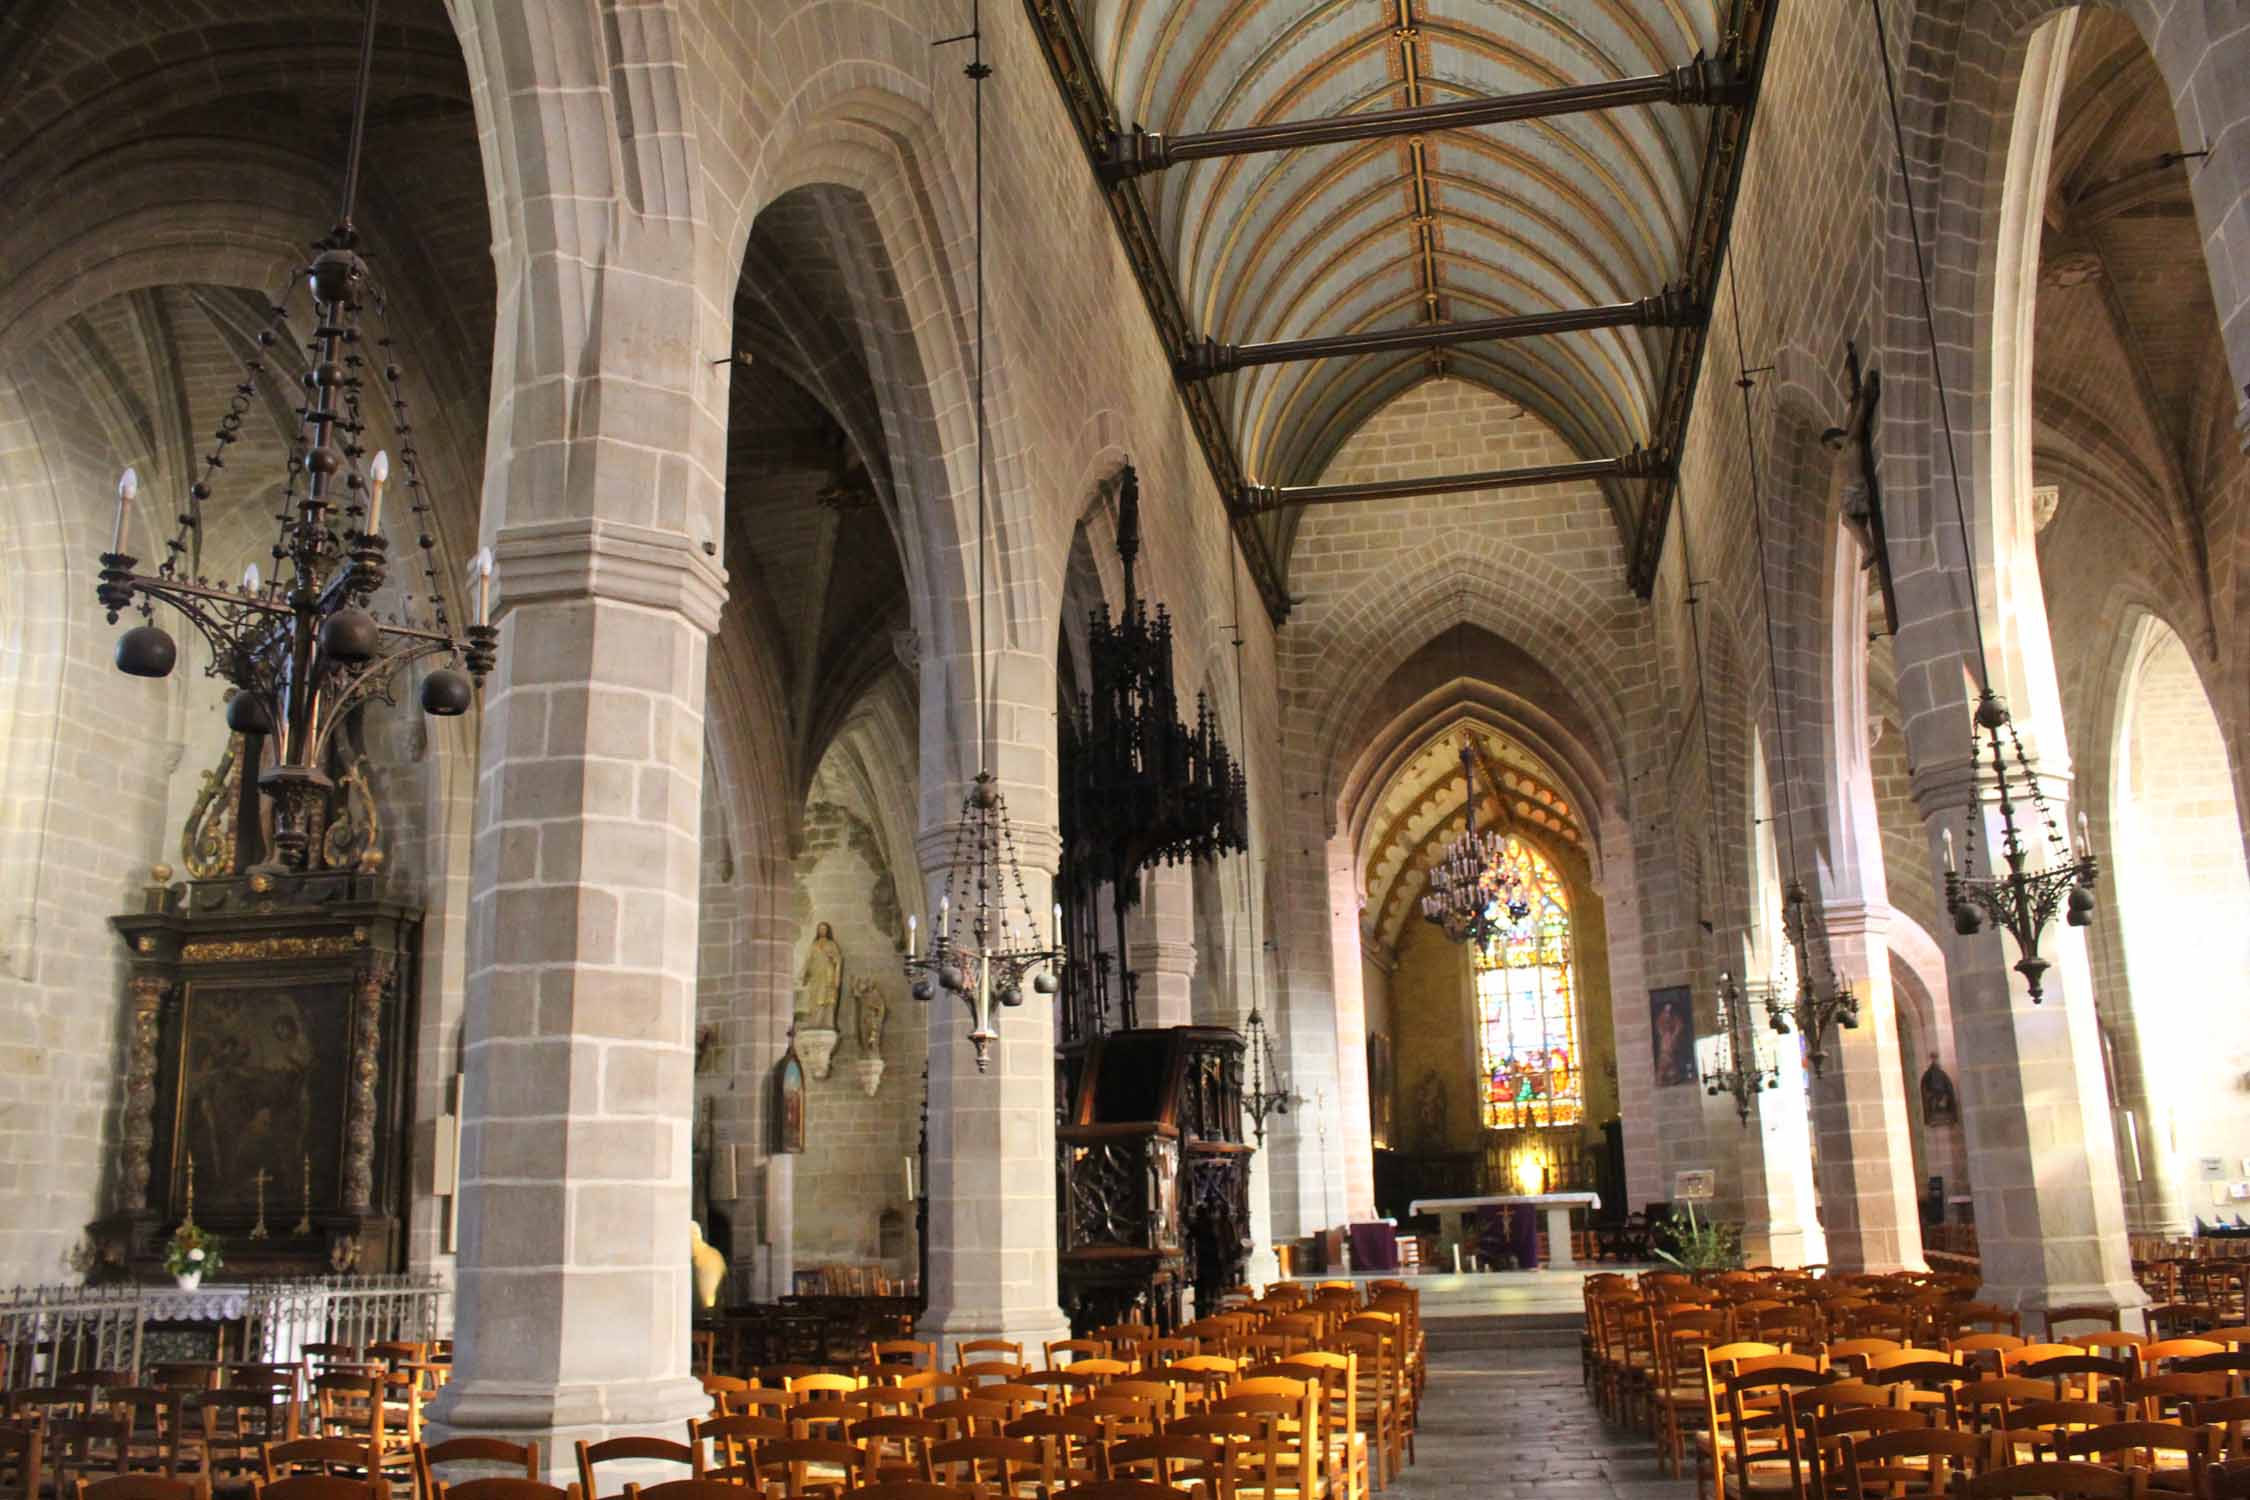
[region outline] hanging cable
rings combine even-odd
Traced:
[[[1895,79],[1881,0],[1869,0],[1870,13],[1881,63],[1896,160],[1908,223],[1936,400],[1945,443],[1955,512],[1961,539],[1977,657],[1980,689],[1989,693],[1992,687],[1981,613],[1975,557],[1970,536],[1956,443],[1934,320],[1934,307]]]
[[[364,143],[366,120],[371,92],[371,82],[378,0],[366,0],[366,12],[344,178],[339,211],[339,225],[348,228],[352,222]]]

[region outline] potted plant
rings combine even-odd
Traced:
[[[164,1266],[182,1290],[195,1291],[206,1273],[219,1271],[223,1264],[221,1240],[188,1219],[182,1223],[166,1243]]]
[[[1653,1248],[1657,1257],[1686,1271],[1699,1272],[1741,1268],[1743,1260],[1739,1226],[1715,1222],[1699,1223],[1692,1202],[1673,1212],[1659,1228],[1659,1235],[1670,1243],[1671,1249]]]

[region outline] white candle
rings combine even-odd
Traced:
[[[1945,869],[1948,874],[1955,873],[1956,868],[1954,852],[1953,836],[1951,831],[1948,827],[1942,831],[1942,835]]]
[[[478,561],[479,580],[478,589],[478,619],[480,627],[489,625],[489,591],[494,569],[492,557],[488,549],[480,553]]]
[[[2086,856],[2091,854],[2091,843],[2088,816],[2082,808],[2077,814],[2077,826],[2079,838],[2079,856]]]
[[[907,936],[906,955],[910,960],[917,955],[917,936],[918,918],[910,913],[907,918]]]
[[[950,896],[944,896],[941,900],[938,922],[938,937],[942,940],[949,936],[950,904]]]
[[[903,1158],[906,1199],[909,1203],[916,1201],[917,1197],[915,1176],[916,1170],[915,1156],[909,1154]]]
[[[118,485],[116,510],[111,553],[123,555],[129,508],[137,493],[137,476],[133,467],[127,467],[123,472]]]
[[[380,534],[380,509],[383,490],[387,482],[389,467],[387,451],[379,451],[372,462],[369,472],[370,494],[364,531],[371,536]]]
[[[1051,910],[1050,946],[1058,951],[1061,949],[1060,934],[1062,911],[1059,903],[1055,903]]]
[[[1455,1274],[1460,1274],[1462,1269],[1461,1262],[1461,1248],[1459,1243],[1455,1242],[1452,1246],[1453,1264],[1453,1270]]]

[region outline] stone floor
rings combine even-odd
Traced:
[[[1432,1351],[1416,1460],[1384,1494],[1384,1500],[1434,1500],[1438,1497],[1485,1496],[1546,1500],[1694,1500],[1694,1483],[1665,1478],[1645,1434],[1606,1424],[1581,1384],[1576,1347],[1509,1347],[1501,1335],[1487,1348]]]

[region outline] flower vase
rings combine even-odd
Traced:
[[[177,1286],[181,1291],[192,1292],[199,1288],[203,1273],[200,1271],[175,1273],[175,1279]]]

